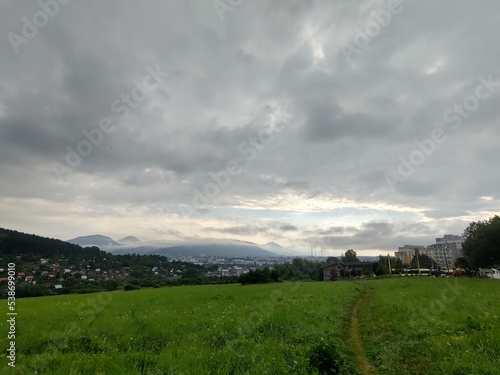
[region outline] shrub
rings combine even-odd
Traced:
[[[126,286],[125,284],[124,290],[127,291],[140,289],[141,288],[137,286],[132,284],[127,284]]]

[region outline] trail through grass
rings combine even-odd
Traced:
[[[357,366],[362,375],[371,375],[375,373],[374,368],[369,362],[364,349],[361,337],[359,330],[359,323],[358,312],[360,304],[362,303],[366,293],[366,291],[362,292],[353,309],[351,317],[351,325],[350,330],[349,341],[352,351],[354,352]]]

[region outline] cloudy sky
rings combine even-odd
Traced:
[[[179,240],[230,238],[263,244],[270,241],[308,251],[311,247],[328,256],[353,248],[361,255],[377,255],[407,244],[429,244],[444,234],[461,234],[471,220],[483,220],[499,212],[500,28],[500,2],[496,0],[469,1],[463,0],[390,0],[220,0],[134,1],[44,0],[37,2],[6,0],[0,4],[0,227],[64,239],[99,233],[118,239],[129,234],[145,240]]]

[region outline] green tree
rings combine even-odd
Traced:
[[[415,254],[411,262],[411,267],[417,268],[419,264],[421,269],[422,268],[431,268],[433,264],[433,263],[432,259],[428,256],[424,254]],[[418,255],[418,259],[417,261],[417,257]]]
[[[402,260],[396,257],[392,258],[391,259],[391,267],[397,271],[400,272],[403,270],[404,266]]]
[[[203,277],[203,273],[200,271],[196,269],[192,268],[188,268],[183,272],[182,277],[182,279],[196,279],[201,278]]]
[[[496,214],[495,216],[486,221],[471,222],[464,232],[463,235],[464,240],[463,247],[464,254],[468,257],[471,268],[490,267],[494,265],[500,264],[500,217]]]
[[[342,262],[358,262],[360,261],[357,256],[356,251],[355,251],[351,249],[349,250],[347,250],[345,254],[342,255]]]
[[[108,280],[107,279],[105,284],[108,291],[112,291],[118,289],[119,284],[117,280],[111,279]]]
[[[378,276],[382,275],[389,274],[389,272],[388,265],[382,263],[378,263],[378,264],[375,270],[375,274]]]
[[[468,259],[465,257],[460,257],[456,259],[455,258],[454,265],[456,268],[469,269],[470,267]]]

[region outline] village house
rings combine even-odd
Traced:
[[[333,281],[340,280],[344,278],[349,278],[352,274],[352,270],[356,271],[360,274],[367,269],[371,270],[373,263],[369,262],[337,262],[323,267],[323,281]]]

